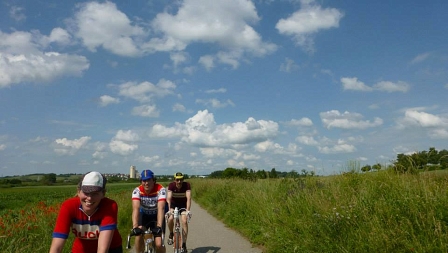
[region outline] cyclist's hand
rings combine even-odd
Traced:
[[[187,215],[191,220],[192,215],[191,211],[187,211]]]
[[[141,235],[143,232],[143,230],[137,227],[135,229],[134,227],[131,231],[132,234],[137,235]]]
[[[159,227],[157,227],[153,229],[152,230],[153,234],[154,234],[158,235],[162,233],[162,228],[158,226]]]

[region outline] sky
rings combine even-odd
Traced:
[[[341,0],[190,0],[160,1],[148,0],[118,1],[0,0],[0,176],[24,175],[34,173],[83,173],[94,170],[106,173],[128,173],[131,165],[138,170],[151,169],[155,174],[168,175],[178,171],[191,175],[204,175],[230,167],[241,169],[313,172],[319,175],[331,175],[347,171],[351,165],[391,164],[399,154],[409,154],[435,148],[439,150],[448,148],[448,0],[351,1]]]

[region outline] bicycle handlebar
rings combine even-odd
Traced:
[[[158,228],[149,229],[147,230],[143,230],[139,228],[132,228],[130,232],[127,237],[127,244],[126,249],[130,249],[131,248],[130,243],[130,238],[133,236],[137,236],[147,234],[156,234],[157,231],[155,230]]]
[[[181,208],[179,209],[178,210],[179,214],[180,214],[184,211],[188,213],[187,216],[187,222],[189,223],[191,218],[191,214],[189,212],[186,208]],[[165,217],[166,221],[168,221],[168,218],[172,215],[174,215],[174,211],[175,210],[166,212]]]

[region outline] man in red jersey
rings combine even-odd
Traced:
[[[187,249],[186,244],[188,233],[188,227],[187,216],[191,216],[190,208],[191,206],[191,188],[190,183],[184,181],[184,175],[180,172],[174,173],[174,181],[170,183],[168,187],[167,200],[170,212],[172,213],[175,207],[187,209],[181,213],[182,231],[182,240],[183,238],[182,247],[182,252],[187,253]],[[173,242],[173,230],[174,224],[173,217],[171,214],[168,220],[169,231],[170,231],[168,242],[170,246]]]
[[[166,189],[160,184],[156,183],[156,179],[153,172],[149,170],[142,171],[140,180],[141,184],[133,190],[132,197],[132,216],[133,228],[139,228],[145,230],[148,228],[155,229],[159,232],[154,235],[157,253],[164,253],[166,250],[162,243],[162,238],[161,238],[164,219],[166,199]],[[140,253],[144,248],[143,236],[140,235],[135,237],[135,247],[136,253]]]
[[[49,253],[61,253],[63,249],[70,232],[74,233],[75,237],[71,252],[74,253],[122,253],[122,239],[117,228],[118,205],[114,200],[105,197],[106,189],[106,178],[99,172],[93,171],[84,175],[78,184],[77,196],[64,201],[60,209],[56,222],[53,234],[53,237]]]

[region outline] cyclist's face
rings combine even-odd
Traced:
[[[150,191],[154,186],[154,180],[152,177],[151,179],[143,180],[142,179],[141,183],[143,186],[145,190],[146,191]]]
[[[104,196],[104,192],[102,191],[93,192],[89,193],[85,193],[81,190],[78,191],[78,196],[80,199],[82,206],[83,210],[88,214],[89,214],[95,210],[98,206],[101,200]]]
[[[179,189],[182,185],[183,179],[175,179],[176,185]]]

